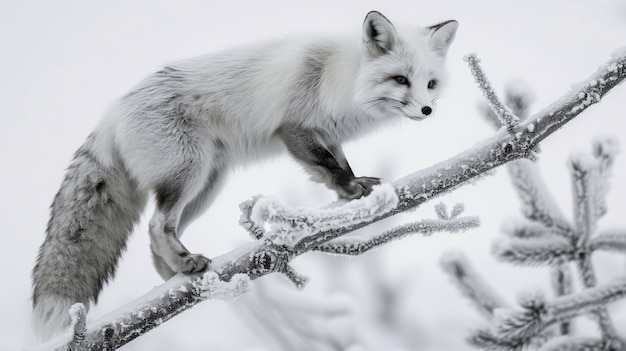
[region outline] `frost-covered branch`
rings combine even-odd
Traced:
[[[364,253],[373,248],[378,247],[393,240],[399,239],[412,234],[421,234],[429,236],[436,232],[446,231],[449,232],[456,232],[478,227],[480,223],[479,218],[475,216],[450,219],[448,220],[424,220],[417,222],[401,225],[376,236],[369,238],[365,238],[357,236],[346,236],[332,240],[317,247],[313,250],[336,254],[347,255],[359,255]]]
[[[37,349],[45,350],[65,351],[69,350],[78,351],[115,350],[201,301],[209,299],[231,299],[244,293],[250,288],[250,279],[245,275],[236,275],[228,282],[222,282],[214,272],[208,272],[203,274],[191,276],[178,275],[146,294],[142,299],[130,303],[117,311],[87,325],[87,330],[83,330],[84,322],[84,306],[81,313],[80,304],[74,306],[70,309],[74,326],[73,335],[69,336],[71,341],[62,343],[68,336],[62,336],[43,345]]]
[[[542,223],[519,218],[511,218],[504,222],[501,229],[502,233],[511,238],[518,239],[544,238],[549,237],[558,236],[557,231],[553,228],[548,227]]]
[[[534,294],[527,296],[520,304],[523,310],[519,311],[507,310],[498,311],[498,315],[490,329],[475,332],[485,338],[485,332],[493,338],[507,344],[528,344],[531,338],[538,335],[555,323],[565,320],[570,320],[575,317],[592,313],[619,299],[626,297],[626,277],[614,280],[610,283],[602,285],[576,293],[555,298],[551,301],[546,301],[542,294]],[[612,342],[615,350],[621,349],[626,346],[619,339],[604,339],[606,342]]]
[[[603,199],[603,195],[598,194],[599,190],[605,188],[608,192],[608,186],[604,185],[608,180],[599,178],[602,171],[601,158],[581,154],[571,157],[570,166],[573,181],[574,217],[576,223],[578,236],[576,247],[582,254],[577,261],[583,284],[587,289],[597,286],[597,280],[592,261],[588,243],[595,232],[598,219],[606,209],[603,205],[597,206],[596,201]],[[593,311],[597,319],[604,338],[608,340],[617,340],[618,336],[605,306]]]
[[[80,351],[82,346],[81,346],[84,342],[87,330],[86,325],[86,309],[82,303],[77,303],[71,307],[69,312],[71,317],[71,330],[73,331],[73,335],[71,343],[67,346],[67,351]]]
[[[510,133],[514,133],[516,128],[519,124],[519,117],[515,116],[509,107],[503,104],[495,92],[480,65],[480,60],[473,54],[465,56],[465,59],[468,63],[473,76],[479,87],[489,102],[489,106],[498,118],[501,123],[505,126]]]
[[[496,294],[492,288],[488,286],[471,265],[464,255],[460,253],[449,253],[441,259],[441,264],[445,271],[453,278],[455,283],[464,295],[472,301],[474,306],[488,319],[491,319],[495,310],[507,306],[502,298]]]
[[[292,218],[288,216],[282,219],[248,227],[260,240],[245,245],[213,260],[212,269],[219,276],[219,280],[237,286],[246,286],[247,279],[255,279],[274,272],[281,272],[301,278],[290,268],[289,263],[294,257],[316,249],[322,245],[345,234],[401,212],[413,209],[427,201],[474,179],[510,161],[530,157],[539,143],[600,99],[626,77],[626,49],[616,55],[586,80],[550,106],[516,126],[514,134],[503,130],[474,147],[449,159],[395,181],[392,185],[397,201],[393,206],[381,205],[380,211],[372,212],[357,220],[344,223],[332,222],[318,227],[318,223],[310,223],[298,216]],[[94,350],[103,349],[105,344],[120,346],[177,314],[206,299],[205,295],[194,286],[206,280],[203,276],[193,275],[189,276],[178,276],[163,285],[174,292],[174,299],[165,290],[158,297],[151,293],[131,303],[142,309],[130,308],[121,316],[114,316],[94,328],[88,327],[87,339],[97,335],[101,343]],[[68,343],[67,336],[48,345],[47,349],[62,348]],[[274,230],[274,224],[285,234],[267,241],[268,229]],[[248,211],[254,212],[260,198],[243,207]],[[291,224],[308,232],[304,235],[297,230],[288,229]],[[287,239],[283,243],[273,239]],[[238,274],[243,274],[248,277],[244,279]]]
[[[619,252],[626,253],[626,230],[611,230],[599,234],[592,238],[590,244],[590,249],[596,251],[594,250],[614,251]]]
[[[523,205],[522,211],[525,216],[532,221],[542,223],[545,227],[550,228],[552,232],[567,236],[573,235],[572,230],[570,226],[554,200],[539,174],[537,166],[530,160],[523,159],[509,163],[507,167],[515,188]]]
[[[610,345],[607,345],[606,341],[597,338],[579,337],[564,336],[560,337],[557,337],[549,341],[542,346],[538,351],[597,351],[610,350]]]
[[[554,293],[555,292],[556,297],[565,296],[573,293],[573,280],[571,266],[567,263],[564,262],[551,270],[551,281]],[[561,335],[566,335],[570,334],[571,330],[571,322],[567,320],[560,321],[560,331],[559,329]]]
[[[536,238],[532,240],[520,239],[511,239],[498,243],[494,247],[494,255],[500,260],[518,265],[533,266],[543,265],[557,267],[563,262],[568,262],[576,258],[576,248],[568,241],[559,237],[548,237],[546,238]]]
[[[340,206],[319,209],[303,208],[293,208],[287,207],[272,197],[264,197],[256,199],[253,206],[249,212],[249,219],[243,222],[251,222],[253,228],[264,228],[264,232],[269,234],[263,235],[263,239],[274,244],[293,248],[301,240],[314,233],[348,227],[366,221],[371,221],[376,218],[384,215],[394,209],[398,203],[398,198],[393,187],[387,183],[376,187],[369,196],[348,202]]]

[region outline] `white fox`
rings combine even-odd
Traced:
[[[430,115],[445,80],[444,61],[459,24],[453,20],[400,33],[385,16],[374,10],[365,17],[361,37],[297,37],[252,45],[170,64],[151,75],[113,105],[97,128],[77,151],[51,207],[51,216],[33,273],[34,328],[41,339],[45,340],[69,327],[69,307],[75,303],[96,302],[103,284],[113,277],[118,260],[151,192],[156,196],[156,211],[148,224],[155,267],[162,278],[167,279],[177,273],[196,273],[209,269],[210,260],[202,255],[190,253],[179,239],[187,225],[210,205],[225,180],[228,168],[286,150],[317,180],[336,192],[340,198],[353,199],[369,194],[379,178],[354,176],[340,145],[372,129],[381,123],[403,117],[420,120]]]

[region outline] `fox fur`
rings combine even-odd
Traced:
[[[366,16],[360,37],[295,37],[250,45],[169,64],[148,77],[114,104],[94,131],[77,151],[51,207],[51,216],[33,273],[34,328],[41,339],[46,340],[69,327],[69,308],[73,303],[94,304],[104,284],[114,276],[117,262],[125,247],[127,239],[141,215],[150,193],[155,195],[156,209],[149,224],[154,266],[164,280],[178,273],[197,273],[210,269],[210,260],[202,255],[190,253],[179,239],[188,224],[207,209],[221,188],[229,169],[285,150],[317,180],[336,192],[340,198],[353,199],[368,195],[379,178],[354,176],[341,147],[342,143],[360,136],[385,122],[400,118],[422,120],[432,113],[445,81],[445,58],[458,26],[457,21],[448,21],[432,26],[400,31],[381,13],[373,11]]]

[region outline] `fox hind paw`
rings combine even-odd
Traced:
[[[181,261],[180,272],[188,274],[200,273],[208,270],[210,267],[211,260],[202,255],[198,254],[189,254],[184,257],[182,257]]]

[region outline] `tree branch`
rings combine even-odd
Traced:
[[[501,344],[514,345],[526,345],[531,339],[544,331],[553,324],[579,316],[594,313],[601,309],[605,309],[607,304],[626,297],[626,277],[622,277],[611,282],[587,289],[578,293],[557,297],[551,301],[547,301],[540,295],[534,295],[522,303],[523,311],[507,311],[496,319],[494,325],[488,330],[477,330],[473,339],[483,346],[494,340]],[[623,349],[623,345],[618,338],[605,338],[604,341],[610,343],[618,349]]]
[[[476,82],[488,101],[491,109],[497,117],[501,124],[505,126],[510,133],[514,133],[516,128],[519,124],[519,117],[515,116],[511,110],[500,100],[493,89],[480,65],[480,61],[475,54],[470,54],[465,57],[465,61],[469,64],[471,72]]]
[[[441,264],[444,269],[451,277],[460,290],[487,319],[491,319],[496,309],[508,307],[503,298],[498,295],[484,280],[476,271],[463,254],[459,252],[449,253],[441,259]]]
[[[364,253],[373,248],[378,247],[393,240],[396,240],[409,235],[418,233],[427,236],[431,235],[435,232],[442,231],[456,232],[478,227],[480,223],[479,218],[474,216],[470,217],[463,217],[446,220],[424,220],[417,222],[402,225],[370,238],[352,237],[343,237],[321,244],[312,250],[342,255],[359,255]]]
[[[373,216],[344,226],[330,226],[300,237],[293,245],[278,245],[268,240],[261,240],[246,245],[213,260],[212,267],[221,280],[240,287],[239,294],[245,290],[247,279],[255,279],[272,272],[293,272],[287,263],[294,257],[315,249],[335,238],[401,212],[413,209],[425,202],[501,165],[514,160],[529,157],[540,142],[578,115],[591,105],[599,102],[602,97],[626,77],[626,49],[613,58],[585,81],[547,108],[519,124],[513,133],[503,130],[474,147],[456,156],[398,180],[392,184],[398,200],[394,207]],[[88,328],[86,338],[90,345],[82,349],[97,350],[117,348],[175,315],[208,298],[207,291],[196,287],[206,285],[213,275],[198,275],[184,276],[178,275],[153,291],[131,303],[132,307],[124,309],[125,316],[112,316],[109,320],[96,323]],[[44,349],[63,349],[68,343],[68,335],[47,343]],[[236,274],[247,275],[245,279]]]

